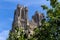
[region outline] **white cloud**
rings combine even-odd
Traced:
[[[5,31],[0,32],[0,40],[6,40],[8,38],[9,30],[5,30]]]

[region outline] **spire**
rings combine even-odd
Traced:
[[[17,8],[20,8],[20,4],[17,4]]]
[[[34,14],[39,15],[39,12],[37,11],[34,12],[36,13]]]
[[[28,10],[28,8],[26,6],[25,9],[26,13]]]
[[[25,7],[23,5],[19,4],[17,4],[17,8]]]

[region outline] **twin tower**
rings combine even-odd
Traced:
[[[41,21],[44,17],[44,15],[39,13],[37,10],[33,16],[32,15],[32,20],[29,20],[28,17],[28,8],[20,5],[19,3],[17,6],[17,8],[14,13],[14,14],[13,27],[12,28],[16,27],[20,28],[21,26],[27,33],[32,35],[33,33],[34,28],[39,27],[37,26],[41,26]],[[26,31],[26,30],[27,30],[28,31]]]

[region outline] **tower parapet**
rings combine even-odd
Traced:
[[[44,17],[45,16],[37,11],[34,13],[36,14],[32,16],[32,20],[38,25],[36,26],[41,26],[41,22]]]

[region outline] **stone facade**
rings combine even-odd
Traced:
[[[41,26],[41,21],[44,17],[44,15],[39,13],[37,10],[33,16],[32,15],[32,20],[30,22],[28,19],[28,8],[20,5],[19,3],[17,6],[17,8],[14,13],[14,18],[12,30],[14,30],[14,27],[18,27],[18,28],[22,27],[26,32],[27,33],[30,35],[28,36],[33,35],[34,31],[33,33],[34,28],[39,27],[37,26]]]

